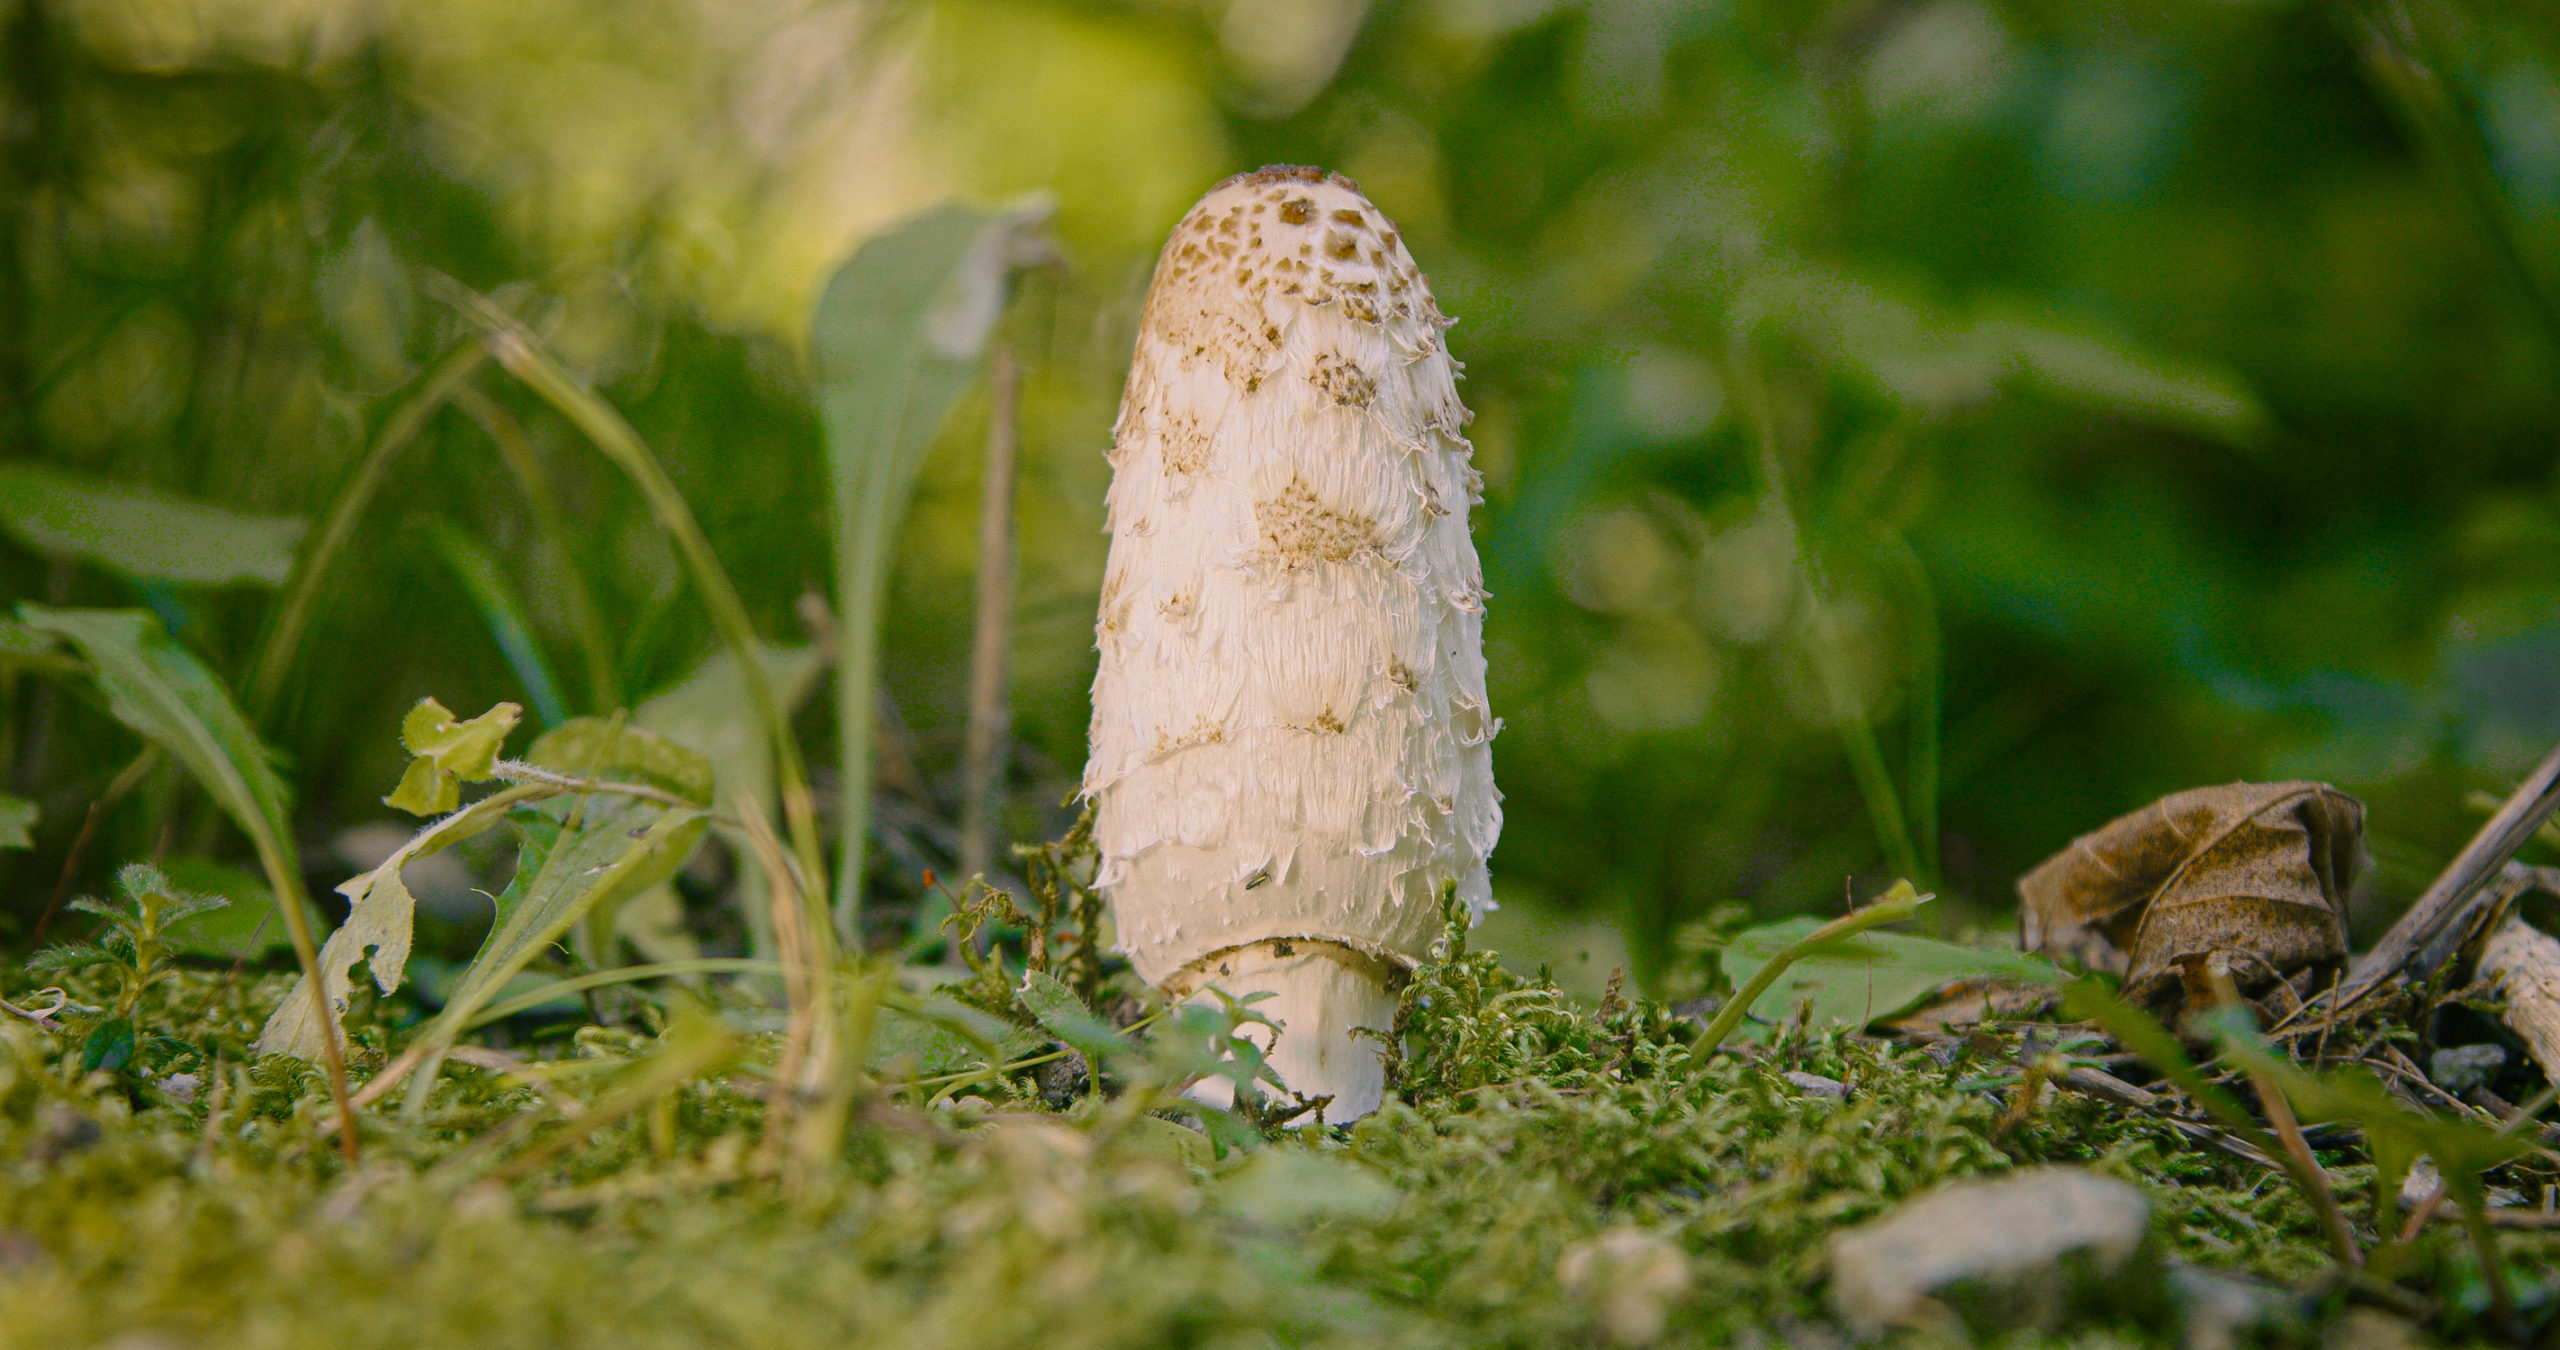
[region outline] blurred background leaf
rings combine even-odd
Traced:
[[[1612,925],[1642,977],[1664,972],[1678,926],[1735,900],[1769,918],[1824,911],[1914,865],[1949,928],[2010,923],[2014,878],[2080,832],[2173,790],[2234,779],[2321,778],[2369,802],[2377,881],[2350,918],[2370,934],[2463,840],[2470,790],[2503,791],[2560,731],[2560,30],[2546,7],[2435,0],[2097,5],[2041,0],[1303,0],[905,0],[901,2],[11,0],[0,17],[0,469],[275,521],[317,520],[407,390],[465,334],[422,279],[444,273],[514,312],[663,457],[766,640],[827,646],[802,598],[831,590],[831,485],[810,334],[821,286],[859,246],[938,203],[1049,193],[1063,266],[1026,273],[992,325],[1023,367],[1009,833],[1055,835],[1082,759],[1109,430],[1153,253],[1187,203],[1222,175],[1275,161],[1340,168],[1395,218],[1451,314],[1487,497],[1477,513],[1507,821],[1496,891],[1524,931]],[[474,542],[569,710],[676,685],[716,643],[645,503],[536,398],[484,370],[390,467],[380,500]],[[263,731],[290,770],[305,842],[370,826],[400,769],[399,713],[427,693],[461,708],[528,696],[433,530],[381,529],[335,567]],[[884,582],[868,926],[900,932],[953,852],[986,394],[970,383],[932,420]],[[79,823],[126,755],[101,713],[18,663],[0,665],[0,787],[39,805],[33,850],[0,853],[0,940],[24,935]],[[57,606],[142,607],[236,685],[272,597],[0,531],[0,589]],[[749,942],[743,869],[712,857],[674,878],[685,925],[718,954]],[[191,809],[151,790],[110,811],[77,884],[95,890]],[[835,800],[840,699],[812,698],[794,725]]]

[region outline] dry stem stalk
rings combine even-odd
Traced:
[[[1010,624],[1014,573],[1014,489],[1018,448],[1017,413],[1019,374],[1009,345],[998,343],[990,353],[991,406],[980,520],[975,632],[963,781],[963,821],[959,863],[962,877],[985,875],[992,864],[1002,796],[1009,725],[1008,680]]]

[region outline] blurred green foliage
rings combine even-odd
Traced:
[[[1648,975],[1680,923],[1736,898],[1770,914],[1835,908],[1844,877],[1917,870],[1964,916],[2001,922],[2013,877],[2075,834],[2169,790],[2240,777],[2317,776],[2372,801],[2383,892],[2405,896],[2469,831],[2465,791],[2503,788],[2560,727],[2560,10],[2431,0],[2157,4],[1722,0],[944,0],[687,4],[672,0],[0,0],[0,567],[0,595],[58,606],[144,606],[240,688],[276,601],[268,549],[314,523],[398,405],[467,334],[430,285],[444,273],[519,313],[664,456],[767,639],[816,642],[799,599],[829,592],[829,492],[806,342],[820,286],[857,243],[940,200],[1052,193],[1065,265],[1030,275],[998,330],[1024,362],[1013,833],[1054,834],[1081,760],[1108,432],[1154,247],[1193,197],[1226,173],[1280,160],[1341,168],[1397,220],[1458,327],[1486,499],[1477,516],[1508,823],[1495,871],[1506,904],[1614,917]],[[574,716],[675,685],[715,644],[644,501],[536,397],[485,369],[392,466],[261,724],[282,755],[315,882],[400,773],[399,714],[425,694],[466,709],[535,698],[526,670],[578,671],[538,696]],[[969,394],[926,459],[885,609],[880,894],[913,898],[917,867],[950,865],[984,394]],[[33,850],[0,852],[0,941],[23,941],[89,805],[133,754],[104,710],[0,661],[0,788],[38,804]],[[120,859],[243,852],[167,769],[106,816],[76,883],[97,890]],[[225,537],[242,561],[171,568],[170,530]],[[799,718],[807,747],[836,743],[823,698]],[[97,483],[130,495],[112,519],[79,514]]]

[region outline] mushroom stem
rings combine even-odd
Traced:
[[[1205,956],[1167,983],[1168,989],[1206,1002],[1211,985],[1238,1000],[1265,993],[1248,1006],[1280,1029],[1275,1041],[1272,1028],[1250,1025],[1241,1033],[1259,1047],[1284,1087],[1304,1099],[1329,1098],[1321,1117],[1326,1124],[1346,1123],[1378,1110],[1385,1093],[1385,1039],[1393,1029],[1403,977],[1398,967],[1334,941],[1272,939]],[[1231,1104],[1233,1087],[1226,1079],[1210,1079],[1194,1091],[1201,1101],[1222,1107]]]

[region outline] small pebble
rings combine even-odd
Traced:
[[[2428,1068],[2430,1078],[2448,1093],[2459,1096],[2475,1088],[2486,1086],[2497,1071],[2505,1066],[2509,1057],[2504,1047],[2493,1042],[2439,1049],[2431,1056]]]
[[[1892,1327],[1957,1315],[1981,1330],[2043,1329],[2085,1311],[2135,1309],[2159,1301],[2164,1272],[2149,1241],[2150,1205],[2131,1183],[2076,1168],[2038,1167],[1998,1176],[1954,1181],[1906,1202],[1886,1215],[1830,1238],[1832,1309],[1857,1336],[1869,1339]]]
[[[1849,1092],[1845,1084],[1837,1080],[1801,1071],[1789,1071],[1783,1074],[1784,1079],[1797,1088],[1802,1096],[1835,1100],[1844,1100]]]

